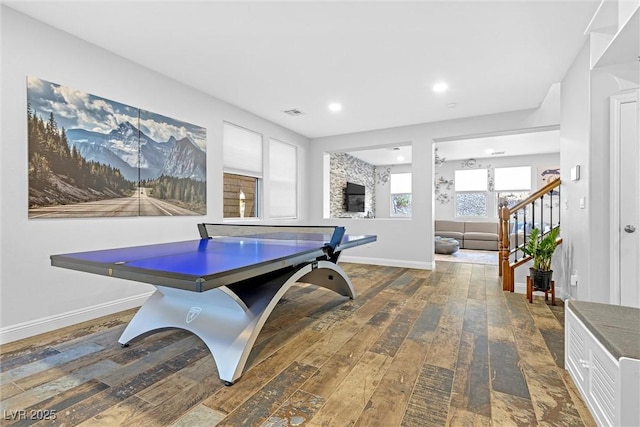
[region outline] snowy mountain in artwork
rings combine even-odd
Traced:
[[[162,175],[185,178],[190,178],[199,181],[204,181],[206,176],[206,157],[204,152],[192,141],[187,137],[181,139],[177,141],[172,136],[169,141],[172,147],[165,158],[164,167],[161,172]]]
[[[66,134],[70,147],[75,147],[85,160],[106,164],[118,169],[129,181],[138,181],[138,179],[154,179],[164,175],[180,178],[189,178],[200,181],[206,181],[206,153],[198,147],[187,137],[178,141],[172,136],[165,142],[156,141],[127,121],[107,133],[94,132],[83,129],[69,129]]]

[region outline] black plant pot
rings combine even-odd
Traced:
[[[553,270],[546,271],[530,268],[530,274],[532,282],[532,286],[534,291],[546,291],[550,290]]]

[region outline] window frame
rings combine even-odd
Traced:
[[[263,134],[253,130],[227,121],[223,121],[223,148],[222,152],[223,162],[223,196],[222,213],[223,221],[236,221],[240,220],[245,221],[253,221],[262,219],[263,209],[264,180],[265,162],[265,139]],[[225,216],[225,203],[224,192],[225,174],[229,174],[249,178],[255,179],[255,198],[254,202],[255,206],[255,216],[247,217],[248,216],[229,217]],[[255,168],[244,169],[240,167],[229,166],[229,162],[236,163],[228,159],[225,159],[225,146],[227,146],[225,138],[225,129],[233,129],[237,131],[245,132],[259,138],[259,142],[260,150],[261,155],[259,168],[257,168],[257,162]]]
[[[413,194],[412,187],[412,182],[413,176],[412,172],[392,172],[389,177],[390,181],[389,190],[390,194],[389,201],[389,216],[395,218],[412,218],[412,209],[413,205],[412,194]],[[409,175],[409,182],[410,192],[396,192],[398,193],[392,191],[393,184],[392,183],[394,175]],[[407,214],[399,214],[394,212],[394,196],[402,196],[404,195],[408,195],[410,199],[409,203],[408,212]]]
[[[485,219],[489,218],[489,182],[488,178],[489,168],[475,168],[473,169],[458,169],[454,170],[454,195],[453,199],[454,203],[454,217],[464,219],[479,219],[477,218]],[[475,194],[483,195],[484,199],[485,213],[482,215],[463,215],[459,214],[458,205],[459,207],[458,195]],[[480,171],[484,179],[484,185],[476,187],[474,188],[483,188],[481,189],[459,189],[457,188],[460,182],[464,182],[464,179],[460,179],[458,173],[464,173],[466,172],[471,172],[480,175]]]

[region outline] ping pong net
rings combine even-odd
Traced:
[[[212,239],[222,237],[245,237],[268,240],[298,240],[317,241],[321,247],[326,247],[333,250],[341,243],[345,232],[345,228],[337,226],[297,226],[275,225],[244,225],[201,223],[198,227],[201,238],[206,239]]]

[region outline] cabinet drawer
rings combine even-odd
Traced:
[[[619,387],[619,367],[617,362],[602,346],[595,338],[589,345],[589,367],[588,398],[594,406],[599,409],[593,413],[599,425],[619,425],[617,418],[617,394]]]

